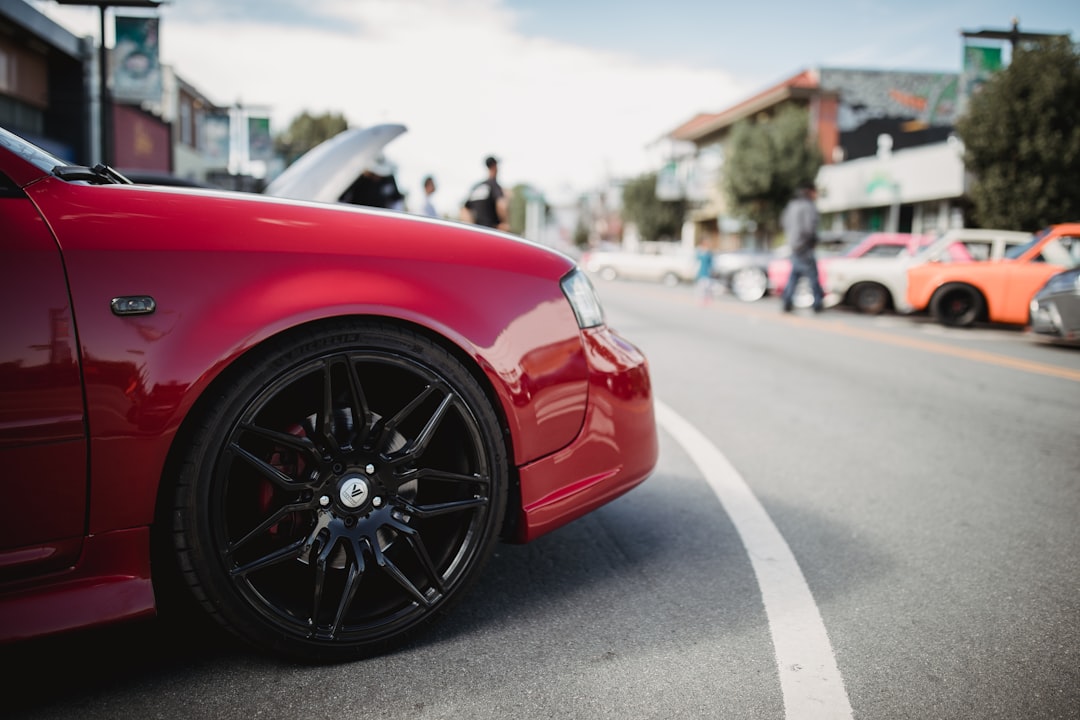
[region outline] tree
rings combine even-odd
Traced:
[[[277,136],[274,141],[276,153],[283,158],[286,166],[290,165],[302,155],[322,142],[335,136],[348,128],[348,123],[340,113],[326,113],[318,116],[314,116],[305,111],[291,122],[289,128]]]
[[[517,184],[508,194],[508,220],[510,232],[519,235],[524,236],[527,230],[528,216],[528,209],[531,204],[542,212],[545,220],[550,217],[550,207],[542,194],[530,185],[526,184]]]
[[[995,74],[969,101],[968,109],[955,128],[964,144],[965,167],[974,176],[970,191],[975,221],[985,227],[1034,231],[1054,223],[1080,218],[1080,195],[1077,191],[1080,169],[1080,54],[1067,38],[1049,38],[1029,47],[1017,47],[1009,66]]]
[[[760,231],[770,235],[776,233],[782,210],[800,185],[813,182],[822,163],[821,153],[809,130],[809,115],[807,109],[787,104],[775,116],[762,120],[743,120],[734,125],[727,147],[727,158],[723,177],[724,189],[736,214],[754,222]]]
[[[687,204],[684,200],[670,201],[661,200],[656,196],[657,172],[649,172],[630,180],[624,185],[622,195],[624,222],[634,222],[643,240],[658,240],[662,238],[679,238]]]

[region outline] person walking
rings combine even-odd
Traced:
[[[507,207],[505,194],[497,179],[498,169],[498,161],[494,156],[490,156],[484,161],[489,173],[487,179],[477,183],[471,189],[463,208],[465,216],[469,221],[479,225],[505,230],[509,228],[507,220]]]
[[[815,313],[823,311],[824,294],[821,286],[815,252],[818,241],[819,214],[815,206],[816,188],[811,184],[805,184],[800,186],[793,197],[782,212],[781,222],[790,250],[791,271],[782,293],[782,308],[784,312],[791,312],[793,308],[793,299],[796,287],[801,278],[806,278],[810,284],[813,295],[813,309]]]
[[[423,181],[423,187],[425,195],[421,212],[424,215],[431,217],[438,217],[438,213],[433,204],[433,195],[436,190],[436,185],[433,176],[427,174]]]
[[[710,303],[713,297],[714,286],[713,269],[713,253],[708,242],[704,238],[698,242],[695,252],[697,263],[697,271],[695,281],[695,292],[699,304],[704,305]]]

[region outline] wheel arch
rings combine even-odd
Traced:
[[[620,274],[614,266],[605,264],[600,266],[596,270],[596,274],[604,280],[611,281],[619,278]]]
[[[869,287],[879,288],[884,293],[886,300],[885,309],[891,310],[895,310],[895,300],[891,291],[888,286],[883,283],[876,280],[861,280],[851,285],[844,294],[843,304],[854,307],[856,298],[859,292]]]
[[[155,497],[154,522],[151,528],[151,546],[156,566],[161,567],[163,562],[169,565],[172,548],[170,515],[172,506],[172,497],[183,456],[199,425],[207,416],[211,407],[224,388],[241,376],[254,359],[273,345],[288,342],[291,338],[351,323],[383,323],[406,329],[430,340],[456,359],[478,383],[497,418],[507,458],[514,458],[510,423],[496,388],[475,357],[449,338],[422,324],[401,317],[374,315],[344,315],[320,318],[289,327],[261,339],[236,356],[203,387],[185,413],[169,445]],[[510,537],[515,533],[519,512],[509,510],[520,506],[520,480],[516,463],[510,461],[509,467],[507,506],[501,536]]]
[[[974,294],[979,302],[979,307],[974,320],[978,322],[985,321],[988,315],[987,295],[978,285],[964,281],[955,280],[942,283],[932,292],[927,306],[932,316],[937,317],[938,304],[944,296],[951,292],[958,291],[968,291]]]
[[[496,411],[512,468],[562,449],[580,434],[587,406],[589,375],[576,319],[557,282],[545,275],[511,271],[447,274],[443,266],[422,263],[406,271],[369,269],[358,275],[333,269],[303,274],[281,273],[287,282],[266,282],[264,270],[241,278],[224,289],[213,286],[204,294],[184,294],[146,321],[154,334],[140,333],[124,350],[144,357],[147,371],[139,376],[134,408],[123,415],[102,410],[92,418],[94,457],[91,472],[91,532],[99,533],[114,529],[149,525],[155,518],[160,483],[173,466],[167,469],[180,429],[188,430],[192,417],[246,359],[276,339],[342,318],[367,318],[403,324],[435,339],[476,376]],[[110,348],[111,337],[94,328],[111,326],[98,321],[83,339],[89,353]],[[475,292],[462,294],[460,286],[482,276],[489,281]],[[534,344],[537,331],[551,340],[540,349]],[[124,385],[113,377],[105,389],[115,392]],[[125,457],[140,456],[140,463],[126,462]],[[140,481],[148,471],[155,482]],[[505,301],[492,304],[491,297],[505,297]]]

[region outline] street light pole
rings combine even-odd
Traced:
[[[106,5],[99,5],[100,21],[99,64],[99,127],[100,135],[99,146],[101,163],[108,165],[112,163],[112,118],[111,95],[108,88],[107,65],[107,55],[105,43],[105,27]]]
[[[1014,17],[1011,22],[1011,28],[1006,30],[996,29],[984,29],[977,31],[961,31],[962,37],[971,38],[1002,40],[1009,41],[1011,50],[1015,50],[1018,44],[1023,41],[1036,41],[1044,38],[1063,37],[1069,37],[1065,34],[1034,32],[1021,32],[1019,28],[1019,18]]]
[[[112,126],[112,105],[108,82],[107,54],[105,40],[105,20],[107,7],[118,7],[157,8],[166,0],[55,0],[58,4],[67,5],[95,6],[99,7],[100,19],[99,30],[100,34],[98,62],[99,70],[99,124],[100,134],[99,141],[101,158],[100,162],[107,165],[113,164],[112,144],[113,135]]]

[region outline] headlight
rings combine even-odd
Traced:
[[[561,286],[573,310],[580,328],[594,327],[604,323],[603,311],[598,297],[593,286],[585,274],[579,269],[575,269],[562,279]]]

